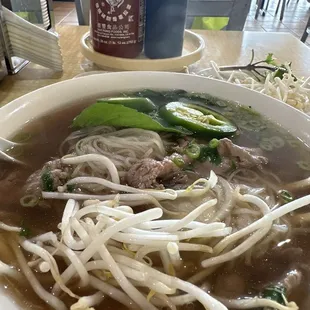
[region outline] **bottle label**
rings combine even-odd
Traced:
[[[116,45],[136,44],[143,40],[144,32],[144,0],[128,1],[130,0],[100,0],[102,1],[95,0],[95,4],[96,20],[95,18],[96,25],[93,25],[93,40],[103,44]]]

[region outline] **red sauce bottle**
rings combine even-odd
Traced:
[[[142,52],[144,36],[145,16],[145,0],[91,0],[91,33],[94,51],[116,57],[133,58],[137,57]]]

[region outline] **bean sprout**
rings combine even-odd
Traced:
[[[268,72],[264,83],[258,81],[244,72],[232,71],[231,72],[225,71],[221,71],[217,64],[212,61],[210,63],[212,69],[208,75],[209,77],[222,80],[226,80],[232,83],[255,90],[282,101],[306,113],[310,113],[310,76],[306,79],[296,77],[292,72],[290,65],[286,64],[285,67],[288,72],[283,74],[283,78],[275,77],[274,72]],[[202,70],[197,74],[201,74],[207,70]]]

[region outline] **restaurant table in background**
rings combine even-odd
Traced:
[[[204,38],[206,45],[202,59],[198,62],[190,67],[190,72],[194,73],[209,67],[210,59],[216,62],[220,65],[228,65],[247,64],[251,57],[251,49],[255,50],[256,59],[260,60],[265,58],[268,53],[273,53],[280,63],[289,61],[292,62],[292,67],[296,75],[307,77],[310,75],[310,48],[305,45],[292,35],[288,33],[246,32],[222,31],[213,31],[197,30],[196,32]],[[84,71],[83,65],[86,61],[80,51],[80,39],[90,28],[86,26],[58,26],[57,30],[60,35],[60,42],[62,50],[64,62],[64,72],[57,73],[49,69],[32,64],[29,65],[19,73],[17,75],[5,77],[0,83],[0,106],[5,104],[25,94],[45,86],[72,78]],[[44,98],[42,98],[42,104],[44,104]]]

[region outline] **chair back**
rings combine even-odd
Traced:
[[[229,21],[227,27],[226,25],[226,30],[235,30],[242,31],[251,5],[251,0],[189,0],[188,5],[186,27],[191,28],[195,17],[229,17]]]
[[[305,43],[307,39],[309,34],[310,34],[310,15],[306,26],[302,36],[301,39],[301,41]],[[310,3],[310,0],[309,1]]]

